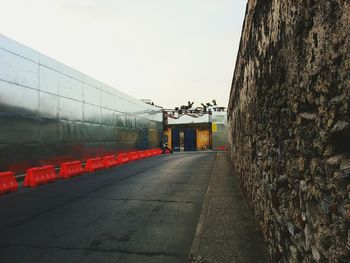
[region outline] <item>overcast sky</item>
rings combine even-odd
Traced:
[[[197,104],[210,101],[215,98],[220,105],[227,106],[229,93],[245,10],[246,0],[0,0],[0,33],[32,48],[114,87],[138,99],[151,99],[157,104],[168,108],[186,104],[189,99]]]

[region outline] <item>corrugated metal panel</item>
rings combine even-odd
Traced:
[[[228,143],[228,139],[227,126],[223,124],[217,124],[217,131],[212,133],[212,143],[213,149],[216,149],[225,146],[227,146]]]
[[[63,161],[74,159],[83,160],[90,157],[138,148],[142,149],[157,147],[161,138],[162,130],[162,116],[161,109],[145,104],[90,77],[5,37],[0,34],[0,171],[11,170],[22,173],[29,166],[41,165],[49,163],[57,165]]]

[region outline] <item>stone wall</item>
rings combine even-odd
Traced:
[[[240,177],[241,185],[260,225],[260,229],[268,244],[272,262],[350,262],[350,78],[350,0],[295,0],[291,1],[279,0],[249,0],[234,75],[229,106],[230,153],[236,175]]]

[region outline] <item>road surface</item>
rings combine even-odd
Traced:
[[[213,168],[216,156],[215,152],[199,152],[197,153],[178,153],[158,156],[138,161],[111,169],[85,175],[33,188],[20,188],[19,192],[0,196],[0,263],[10,262],[105,262],[187,262],[192,243],[198,222],[203,200]]]

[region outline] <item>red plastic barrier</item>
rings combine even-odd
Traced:
[[[125,153],[127,154],[128,162],[132,162],[133,161],[133,157],[131,152],[127,152],[129,153]]]
[[[92,159],[88,159],[85,166],[85,171],[88,172],[95,172],[93,171],[104,169],[104,166],[102,158],[90,158]]]
[[[109,155],[111,156],[107,156],[103,157],[103,160],[104,168],[108,168],[118,165],[118,161],[116,160],[114,155]]]
[[[121,165],[122,163],[118,156],[115,156],[115,166]]]
[[[118,159],[120,164],[122,164],[126,163],[130,161],[127,153],[122,153],[117,155],[117,159]]]
[[[214,149],[214,150],[223,151],[227,150],[227,146],[225,145],[221,145],[223,146],[219,146]]]
[[[57,175],[55,171],[55,169],[53,165],[46,165],[48,166],[44,166],[41,168],[42,170],[43,175],[45,179],[45,183],[52,182],[53,182],[58,179]]]
[[[12,172],[1,172],[0,175],[0,193],[13,192],[18,190],[18,184],[15,178],[15,174]]]
[[[83,164],[79,161],[76,161],[72,162],[72,170],[74,175],[76,175],[83,174],[84,172],[82,165]]]
[[[152,151],[151,150],[147,150],[145,151],[146,157],[146,158],[149,157],[153,156],[152,155]]]
[[[140,159],[139,154],[138,152],[130,152],[129,154],[129,158],[131,161],[135,161],[139,159]]]
[[[127,155],[130,162],[135,161],[136,160],[136,156],[135,156],[134,152],[128,152]]]
[[[28,187],[35,187],[42,184],[46,184],[47,183],[56,181],[58,178],[55,171],[54,166],[50,165],[47,166],[31,168],[27,169],[27,172],[25,177],[23,186]]]
[[[36,168],[31,168],[27,169],[25,178],[23,186],[24,185],[25,187],[29,186],[34,187],[38,185],[39,185],[42,180],[41,172],[41,168],[39,167],[34,167]]]
[[[60,173],[59,171],[59,176],[65,178],[69,178],[73,176],[79,175],[83,173],[84,173],[81,162],[79,161],[75,161],[71,162],[66,162],[61,164]]]
[[[140,159],[142,159],[146,158],[146,156],[145,151],[139,151],[139,155]]]
[[[141,159],[141,155],[140,151],[137,151],[133,154],[135,154],[135,158],[137,158],[134,160],[140,160]]]
[[[163,154],[162,153],[162,149],[158,148],[156,149],[157,155]]]

